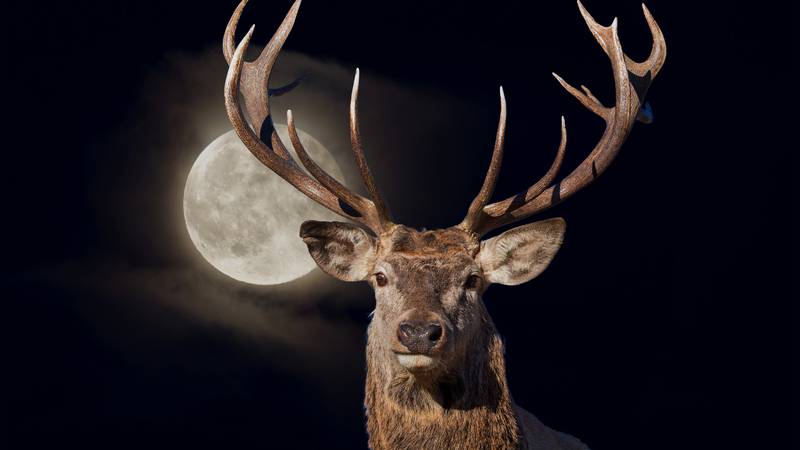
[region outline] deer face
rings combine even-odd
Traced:
[[[472,347],[476,336],[486,329],[490,321],[482,302],[482,294],[491,283],[515,285],[532,279],[546,268],[562,242],[565,226],[563,219],[551,219],[515,228],[497,237],[481,242],[472,234],[457,227],[421,232],[399,224],[376,237],[353,225],[337,222],[304,222],[299,233],[308,246],[311,255],[323,271],[344,281],[367,281],[374,288],[376,303],[369,334],[370,344],[381,350],[393,371],[406,371],[418,376],[435,376],[458,371],[469,353],[481,350]]]

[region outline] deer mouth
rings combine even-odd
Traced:
[[[437,363],[437,358],[428,355],[415,353],[396,353],[397,359],[401,366],[410,371],[422,370],[427,369],[433,366]]]

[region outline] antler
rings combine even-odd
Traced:
[[[328,174],[311,159],[300,142],[291,112],[287,112],[288,127],[292,143],[302,163],[314,178],[310,177],[302,171],[285,147],[274,128],[270,112],[268,83],[272,68],[294,22],[302,0],[295,1],[278,29],[257,59],[251,62],[244,61],[244,54],[249,44],[255,27],[251,28],[238,46],[234,49],[234,36],[239,19],[247,0],[242,0],[234,12],[226,28],[223,43],[223,53],[230,64],[225,83],[225,105],[230,122],[240,139],[257,159],[311,199],[338,214],[361,224],[378,235],[393,225],[386,205],[379,193],[363,153],[358,126],[356,101],[358,96],[359,72],[356,71],[350,106],[350,122],[351,138],[354,155],[371,200],[351,191]],[[241,93],[249,122],[245,119],[239,99]]]
[[[633,61],[622,50],[617,31],[617,19],[608,27],[600,26],[578,0],[578,7],[590,30],[609,58],[613,70],[615,89],[615,107],[605,107],[586,87],[581,86],[583,92],[574,88],[554,73],[555,77],[564,88],[590,110],[602,118],[606,123],[605,131],[596,146],[585,160],[566,177],[554,185],[550,185],[562,164],[566,142],[566,130],[562,116],[562,138],[555,160],[546,174],[536,183],[523,192],[499,202],[486,205],[494,189],[502,160],[506,113],[505,99],[501,87],[501,113],[493,156],[481,190],[470,206],[466,217],[458,226],[480,236],[495,228],[523,219],[558,204],[589,184],[608,168],[624,142],[636,120],[647,121],[640,112],[647,89],[663,65],[666,55],[666,45],[662,32],[645,5],[641,5],[653,39],[651,53],[644,62]]]

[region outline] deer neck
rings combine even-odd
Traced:
[[[460,364],[461,369],[435,379],[416,377],[394,365],[390,354],[379,345],[379,339],[373,337],[374,329],[370,327],[367,349],[367,371],[365,401],[370,448],[374,450],[405,448],[445,449],[458,448],[493,449],[516,449],[520,447],[521,434],[506,381],[502,342],[489,319],[488,329],[475,337],[469,348],[487,350],[469,353],[468,360]]]

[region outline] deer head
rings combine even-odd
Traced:
[[[297,0],[259,57],[253,63],[242,60],[253,33],[253,27],[234,49],[234,32],[246,0],[237,7],[226,29],[223,49],[230,66],[225,84],[225,103],[231,123],[244,144],[264,164],[313,200],[355,223],[306,221],[299,232],[320,269],[343,281],[366,281],[374,288],[376,305],[369,333],[369,346],[389,383],[399,390],[407,389],[408,379],[418,384],[442,385],[443,380],[466,379],[471,366],[465,362],[490,344],[493,327],[481,299],[490,284],[516,285],[533,279],[546,268],[561,246],[565,230],[565,220],[556,218],[523,225],[486,240],[480,240],[488,231],[529,217],[567,199],[602,174],[612,162],[637,118],[646,119],[639,114],[646,90],[664,62],[666,49],[662,33],[647,9],[643,10],[654,40],[650,56],[643,62],[634,62],[623,53],[617,33],[616,18],[610,27],[599,26],[579,2],[579,8],[590,30],[610,59],[615,85],[615,106],[606,108],[587,88],[575,89],[554,74],[563,87],[607,123],[604,134],[586,159],[562,180],[555,182],[566,149],[566,127],[561,117],[561,142],[551,166],[542,178],[517,195],[489,204],[501,168],[506,122],[506,100],[500,87],[500,116],[492,158],[482,186],[460,223],[445,229],[420,231],[394,222],[367,165],[359,132],[357,105],[360,72],[356,71],[348,114],[353,153],[369,196],[358,195],[327,174],[310,158],[298,138],[291,110],[287,112],[289,135],[300,161],[312,176],[305,174],[287,151],[273,127],[270,113],[268,83],[271,70],[294,22],[301,2]]]

